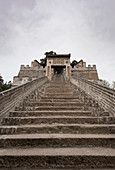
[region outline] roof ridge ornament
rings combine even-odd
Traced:
[[[49,55],[56,55],[56,52],[51,51],[49,52],[45,52],[44,56],[45,54],[46,56]]]

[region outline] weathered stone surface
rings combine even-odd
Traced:
[[[19,105],[15,107],[14,111],[10,111],[8,115],[2,119],[2,124],[0,127],[0,167],[4,169],[5,168],[18,169],[16,168],[29,169],[72,169],[92,169],[96,170],[98,168],[102,170],[109,169],[115,169],[115,117],[109,115],[109,113],[104,109],[90,96],[76,86],[75,86],[64,81],[61,75],[57,75],[51,83],[44,86],[45,90],[40,90],[38,94],[38,89],[34,90],[27,96],[24,99]]]
[[[39,167],[48,168],[46,167],[53,168],[64,168],[62,167],[71,168],[91,168],[89,167],[96,168],[102,168],[106,167],[110,168],[114,166],[115,166],[115,158],[113,153],[113,149],[106,149],[106,150],[102,148],[73,148],[69,149],[65,148],[55,149],[57,148],[51,149],[39,149],[33,148],[32,150],[30,149],[23,149],[10,150],[12,149],[3,150],[3,151],[0,158],[0,166],[3,167],[20,167],[18,166],[25,167]]]
[[[77,77],[73,77],[75,78],[71,78],[71,83],[75,86],[74,89],[76,88],[76,94],[79,94],[79,96],[81,99],[81,100],[85,102],[86,100],[86,95],[83,94],[87,94],[87,98],[89,95],[89,99],[92,100],[97,101],[97,107],[96,104],[95,102],[94,105],[97,108],[99,108],[99,106],[110,113],[113,116],[115,116],[115,90],[105,87],[102,86],[96,83],[91,82],[84,79],[81,79]],[[95,109],[92,110],[95,112]],[[90,102],[91,104],[91,101]]]
[[[7,135],[2,135],[0,139],[0,148],[4,148],[21,147],[25,148],[30,147],[44,148],[49,147],[54,147],[56,148],[61,147],[65,148],[70,147],[97,147],[110,147],[115,148],[115,135],[105,134],[23,134],[17,134],[19,135],[14,134],[16,135],[11,135],[5,136]]]
[[[26,96],[31,95],[32,95],[33,91],[36,93],[34,95],[37,99],[38,95],[40,98],[40,93],[41,93],[40,89],[42,89],[42,87],[47,81],[47,77],[42,77],[27,83],[11,89],[5,91],[0,93],[0,116],[4,116],[6,114],[11,110],[14,109],[15,106],[19,104],[19,102],[23,101]]]

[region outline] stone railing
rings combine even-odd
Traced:
[[[41,77],[39,78],[24,84],[10,89],[2,92],[0,94],[0,116],[3,116],[4,115],[14,108],[19,102],[23,100],[25,96],[26,96],[36,89],[41,87],[42,85],[48,81],[47,77]]]
[[[75,77],[71,77],[71,80],[70,78],[71,83],[75,85],[82,90],[87,94],[91,96],[92,98],[96,100],[101,107],[105,109],[103,110],[109,111],[110,115],[114,115],[115,117],[115,90],[108,88],[93,82],[83,79]]]

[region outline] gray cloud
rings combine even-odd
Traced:
[[[0,63],[2,63],[0,67],[0,71],[6,80],[12,79],[13,76],[17,74],[20,64],[30,64],[31,61],[35,59],[39,60],[40,58],[44,57],[43,55],[45,51],[53,50],[59,53],[72,53],[72,58],[77,60],[82,59],[92,64],[97,64],[99,72],[100,78],[106,79],[110,81],[114,80],[114,76],[110,73],[113,73],[115,61],[114,56],[114,51],[115,47],[114,43],[115,39],[115,10],[115,0],[4,0],[0,0],[0,59]]]
[[[109,41],[113,43],[114,40],[115,42],[115,31],[114,33],[115,27],[115,14],[114,16],[115,10],[115,2],[114,0],[108,1],[110,0],[101,0],[93,1],[93,3],[91,3],[91,0],[88,0],[84,2],[86,6],[85,10],[84,11],[84,15],[87,22],[91,30],[91,32],[92,36],[96,36],[99,40],[101,39],[103,41]]]

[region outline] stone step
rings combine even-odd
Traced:
[[[45,93],[41,96],[48,98],[48,97],[51,98],[73,98],[73,94],[67,94],[69,95],[65,94],[45,94]],[[78,99],[78,98],[77,97],[77,99]]]
[[[54,96],[65,97],[73,97],[73,93],[44,93],[43,96],[52,96],[50,97]]]
[[[44,111],[58,111],[69,110],[67,111],[72,110],[84,110],[84,107],[80,106],[72,106],[74,107],[70,106],[66,107],[68,106],[37,106],[39,107],[35,106],[37,107],[25,106],[23,107],[15,107],[15,110],[18,111],[35,111],[39,110]]]
[[[31,107],[27,106],[29,107],[18,107],[17,106],[16,111],[35,111],[33,110],[38,111],[36,110],[41,111],[48,111],[46,110],[51,111],[60,111],[69,110],[67,111],[71,110],[69,111],[74,110],[75,111],[80,110],[84,110],[84,108],[79,106],[80,107],[71,107],[71,109],[68,105],[68,107],[59,107],[47,106],[41,107],[43,106],[37,107],[33,107],[35,108]]]
[[[67,88],[62,88],[64,89],[60,88],[56,88],[50,89],[47,88],[45,91],[45,93],[56,93],[54,92],[61,93],[72,93],[72,90]]]
[[[79,168],[66,168],[62,167],[64,168],[46,168],[48,169],[44,168],[39,168],[39,170],[79,170]],[[37,166],[36,168],[34,167],[35,168],[31,167],[33,168],[29,167],[25,168],[27,167],[23,167],[23,170],[38,170]],[[85,170],[100,170],[100,168],[85,168]],[[17,167],[15,168],[16,167],[10,169],[11,170],[22,170],[22,167]],[[101,170],[114,170],[114,168],[110,168],[104,167],[106,168],[101,168]],[[4,170],[10,170],[9,169],[8,167],[7,169],[5,168]],[[4,168],[0,168],[0,170],[3,170],[3,169]]]
[[[57,95],[68,95],[66,96],[70,95],[73,95],[73,92],[69,91],[68,90],[64,92],[62,91],[60,91],[60,92],[56,90],[56,91],[51,92],[47,91],[43,94],[48,95],[54,95],[52,94]]]
[[[84,103],[80,102],[44,102],[38,101],[40,102],[26,102],[22,105],[27,106],[32,106],[30,107],[34,106],[32,107],[37,106],[67,106],[65,107],[72,106],[84,106]]]
[[[109,125],[101,124],[69,124],[43,124],[37,125],[39,124],[36,124],[32,125],[25,125],[15,126],[17,125],[11,126],[0,126],[0,134],[23,134],[30,133],[28,134],[37,133],[50,133],[66,133],[71,134],[69,133],[76,134],[108,134],[115,134],[115,124],[107,124]]]
[[[64,85],[56,86],[58,85],[52,85],[48,86],[45,90],[45,91],[49,90],[51,93],[53,89],[55,92],[56,90],[65,91],[69,91],[67,90],[73,91],[70,86]]]
[[[41,99],[59,99],[70,100],[79,99],[79,97],[73,96],[41,96]]]
[[[49,111],[61,110],[59,111],[64,110],[69,110],[67,111],[72,110],[84,110],[84,107],[80,106],[69,106],[69,104],[67,108],[67,106],[43,106],[35,107],[35,110],[44,110],[48,111],[51,110]]]
[[[67,83],[63,82],[60,82],[60,80],[58,81],[52,83],[52,81],[49,86],[49,87],[53,87],[51,88],[56,87],[62,87],[60,88],[66,87],[70,88],[70,87]]]
[[[72,124],[76,123],[79,124],[90,124],[88,123],[93,124],[114,124],[115,122],[115,117],[86,117],[80,116],[82,117],[74,116],[44,116],[46,117],[42,116],[38,116],[34,117],[7,117],[3,118],[2,123],[2,125],[14,125],[35,124],[47,123],[50,124],[59,123],[68,124],[66,123]]]
[[[63,102],[65,103],[70,102],[68,103],[76,102],[80,102],[79,99],[64,99],[56,98],[58,99],[53,99],[49,98],[51,99],[47,98],[49,99],[39,99],[41,100],[37,102],[57,102],[62,103],[60,102],[64,103]]]
[[[52,90],[57,90],[66,91],[64,90],[68,91],[68,90],[72,91],[72,89],[68,86],[62,85],[60,86],[50,86],[45,89],[47,91],[48,90],[52,92]]]
[[[62,90],[66,90],[64,89],[71,90],[72,91],[71,87],[66,85],[62,85],[64,84],[60,85],[51,85],[46,88],[46,90],[59,90],[57,89]]]
[[[45,147],[90,147],[88,148],[93,147],[110,147],[115,148],[115,135],[105,134],[106,135],[100,134],[20,134],[16,135],[16,134],[14,135],[2,135],[0,138],[0,148],[22,147],[40,147],[38,148]]]
[[[58,84],[57,81],[54,85],[54,83],[52,84],[51,82],[49,86],[47,86],[47,89],[60,88],[62,89],[67,88],[71,89],[71,88],[67,83],[63,83],[59,82]]]
[[[35,168],[33,167],[42,168],[80,168],[78,169],[85,168],[115,168],[115,149],[111,148],[96,147],[90,148],[84,147],[82,148],[27,148],[19,149],[15,148],[3,149],[0,150],[0,167],[22,167]]]
[[[47,92],[42,95],[44,96],[73,96],[73,95],[72,91],[71,93],[65,92],[66,93],[59,92],[61,93],[57,92],[51,93]]]
[[[21,117],[36,116],[70,116],[68,115],[73,116],[90,116],[91,115],[91,111],[70,111],[67,110],[63,111],[13,111],[9,113],[9,116],[12,117]]]
[[[67,91],[68,90],[72,91],[72,89],[68,86],[64,86],[58,87],[54,86],[50,86],[46,88],[45,91],[49,90],[50,91],[52,92],[54,90]]]

